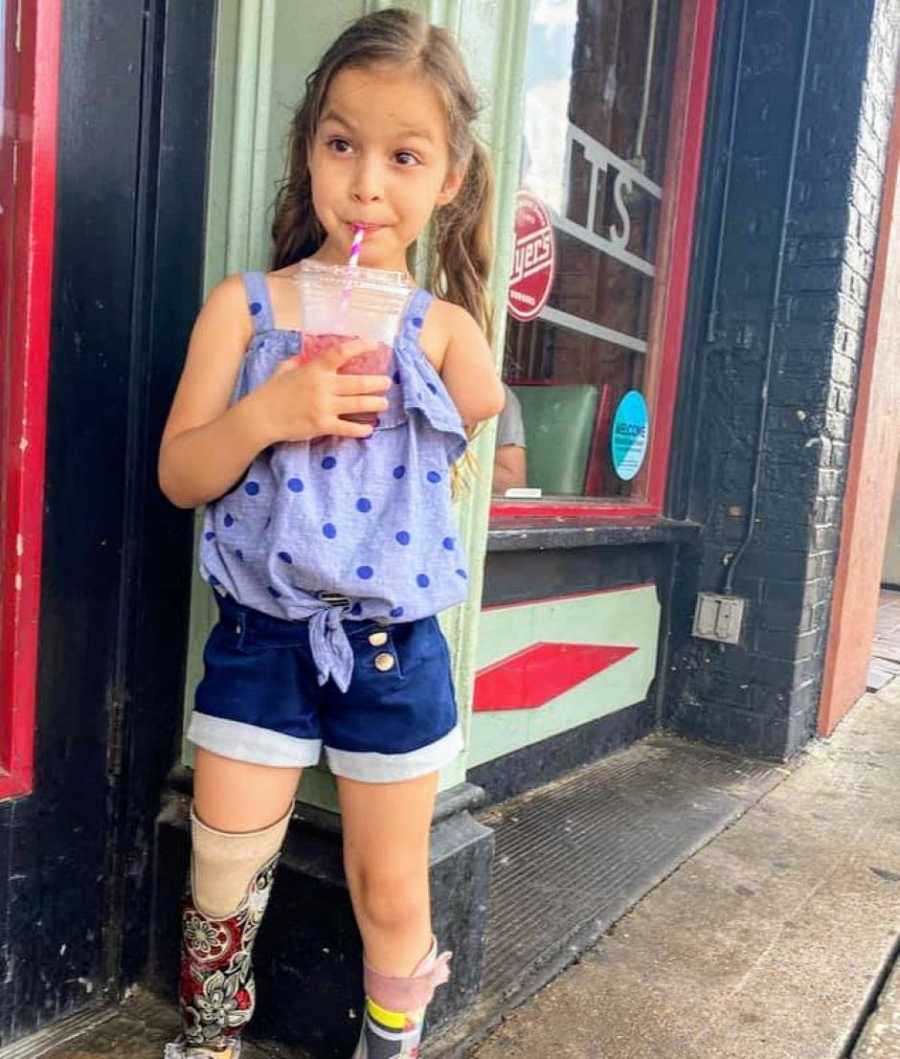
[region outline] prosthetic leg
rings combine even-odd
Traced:
[[[448,981],[451,952],[438,953],[437,942],[433,937],[429,952],[416,967],[410,978],[385,977],[364,963],[364,982],[366,997],[366,1011],[361,1036],[352,1059],[414,1059],[418,1056],[426,1009],[437,986]]]
[[[182,950],[180,984],[181,1036],[165,1048],[164,1059],[238,1059],[240,1052],[240,1033],[252,1017],[255,1005],[255,985],[251,959],[252,947],[270,895],[274,874],[293,807],[278,821],[258,831],[247,833],[227,833],[208,827],[197,816],[191,804],[192,851],[190,884],[182,910]]]

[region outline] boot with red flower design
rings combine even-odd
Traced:
[[[275,870],[280,854],[276,853],[254,876],[240,905],[233,915],[219,919],[208,916],[199,910],[189,892],[185,900],[182,916],[182,948],[180,990],[182,1033],[178,1040],[165,1046],[164,1059],[239,1059],[241,1045],[239,1034],[252,1017],[255,1005],[255,986],[251,955],[253,944],[270,896]]]

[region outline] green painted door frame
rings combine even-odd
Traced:
[[[285,138],[292,111],[302,93],[304,80],[325,48],[349,21],[369,11],[397,5],[393,2],[341,0],[327,5],[299,3],[294,0],[219,0],[208,203],[205,284],[207,292],[231,272],[267,268],[272,203],[282,174]],[[523,122],[523,84],[527,34],[533,0],[433,0],[401,5],[421,11],[432,22],[448,28],[457,36],[484,106],[478,131],[493,156],[497,178],[496,251],[491,287],[497,308],[496,363],[500,365],[504,340],[507,278],[511,269],[515,196],[517,190]],[[440,616],[449,642],[465,740],[468,747],[487,531],[496,420],[473,443],[483,473],[459,505],[460,534],[468,553],[471,573],[469,601]],[[202,670],[202,647],[218,612],[209,588],[198,576],[196,558],[202,512],[195,521],[195,557],[184,708],[187,717]],[[333,781],[324,767],[307,771],[300,789],[300,799],[328,808],[336,807]],[[441,777],[444,788],[463,782],[469,762],[465,750]],[[190,745],[184,744],[184,760],[191,764]]]

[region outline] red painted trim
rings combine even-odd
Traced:
[[[876,630],[884,547],[888,532],[894,468],[897,464],[900,393],[896,345],[891,341],[900,326],[895,289],[886,283],[896,249],[900,187],[900,78],[898,74],[878,227],[878,243],[871,281],[851,439],[849,465],[843,505],[841,535],[831,606],[824,672],[817,721],[817,735],[827,738],[866,689],[871,647]]]
[[[482,611],[509,610],[521,607],[558,602],[564,602],[569,600],[594,596],[600,596],[637,590],[655,586],[654,582],[640,583],[621,585],[605,589],[592,589],[552,596],[541,597],[508,603],[489,604],[483,607]]]
[[[592,518],[602,515],[610,520],[617,518],[631,520],[640,517],[656,517],[660,513],[643,501],[627,502],[586,498],[576,498],[566,501],[548,498],[547,500],[498,500],[491,504],[490,513],[492,518],[507,516],[531,516],[539,518],[550,518],[558,516]]]
[[[12,230],[12,268],[4,286],[11,314],[4,355],[9,370],[0,466],[5,488],[4,534],[1,542],[3,590],[0,613],[0,798],[26,794],[32,789],[39,603],[40,599],[47,398],[52,281],[61,10],[61,0],[38,0],[20,5],[21,52],[8,76],[17,80],[17,96],[12,102],[18,143],[18,181],[11,209],[3,216]]]
[[[660,302],[652,317],[660,331],[661,355],[653,360],[660,370],[654,391],[653,422],[648,456],[649,478],[647,498],[654,511],[661,512],[664,504],[671,445],[671,439],[691,270],[694,226],[713,54],[717,0],[695,0],[685,7],[682,22],[682,38],[673,89],[673,99],[685,101],[684,116],[676,137],[670,138],[668,163],[677,173],[677,195],[672,202],[672,215],[663,219],[660,229],[671,238],[671,251],[659,257],[665,264],[665,274],[658,286]]]
[[[473,706],[473,712],[490,712],[541,708],[579,684],[604,671],[639,650],[638,646],[550,642],[538,642],[483,668],[476,677]]]
[[[695,213],[711,70],[717,0],[686,0],[683,6],[675,76],[666,172],[676,174],[670,185],[676,193],[665,195],[660,223],[661,241],[657,257],[660,265],[654,287],[650,349],[660,349],[659,355],[648,357],[648,370],[657,372],[644,383],[645,394],[650,394],[651,432],[647,462],[635,482],[641,493],[632,503],[589,498],[552,498],[529,501],[495,501],[491,506],[490,517],[563,515],[588,518],[657,515],[662,513],[668,472],[672,427],[689,286]]]

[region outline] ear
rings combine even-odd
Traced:
[[[449,172],[440,191],[437,196],[436,201],[436,206],[443,206],[448,204],[456,197],[464,182],[466,173],[465,169],[458,172]]]

